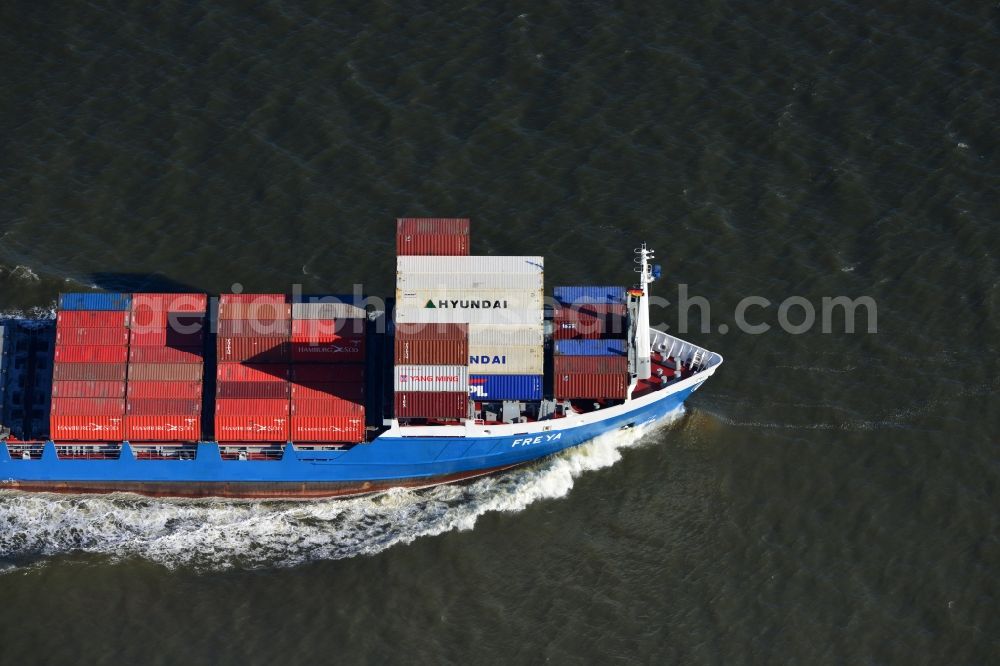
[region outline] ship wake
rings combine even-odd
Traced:
[[[293,566],[312,561],[372,555],[398,544],[451,531],[472,529],[480,516],[490,512],[519,512],[537,501],[565,497],[580,474],[612,465],[621,458],[621,450],[639,444],[648,433],[680,418],[680,409],[667,419],[630,430],[606,434],[584,445],[528,467],[458,485],[416,490],[394,490],[373,496],[338,500],[286,501],[180,500],[141,498],[131,495],[87,496],[63,496],[0,491],[0,574],[46,563],[55,558],[96,556],[103,560],[146,559],[171,568],[188,567],[199,570],[250,569]]]

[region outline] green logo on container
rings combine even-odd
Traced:
[[[433,301],[429,299],[426,304],[424,308],[436,308],[436,306]]]

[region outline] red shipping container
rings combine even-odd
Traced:
[[[217,414],[215,418],[215,437],[218,442],[286,442],[289,438],[289,420],[287,416],[257,416],[251,415],[221,416]]]
[[[119,416],[125,413],[125,398],[89,398],[67,397],[65,398],[53,398],[51,402],[51,409],[50,414],[54,416]]]
[[[293,363],[357,363],[365,361],[365,353],[364,338],[357,338],[353,339],[343,339],[337,342],[323,343],[295,342],[291,343],[291,359]]]
[[[126,414],[133,416],[177,415],[196,416],[200,414],[202,402],[200,398],[194,399],[135,399],[129,398],[126,409]]]
[[[396,340],[412,339],[419,340],[468,340],[468,324],[460,323],[409,323],[407,324],[396,324],[394,335]]]
[[[201,420],[200,416],[182,415],[148,415],[144,416],[129,414],[125,420],[125,433],[124,438],[131,442],[148,441],[167,442],[190,441],[198,441],[200,437],[200,430]]]
[[[128,349],[128,358],[131,363],[142,364],[202,364],[204,360],[201,349],[189,348],[185,349],[169,347],[133,346]]]
[[[394,398],[396,418],[465,419],[468,415],[468,394],[464,392],[396,392]]]
[[[569,356],[555,355],[553,357],[555,374],[569,373],[574,374],[628,374],[628,359],[624,356]]]
[[[161,381],[140,380],[136,381],[129,381],[127,393],[129,401],[136,399],[201,399],[202,393],[202,383],[198,381]]]
[[[217,367],[217,372],[216,376],[218,381],[251,382],[264,382],[287,381],[290,375],[289,366],[273,364],[257,364],[219,363]]]
[[[553,386],[556,399],[622,399],[626,398],[629,381],[627,357],[555,356]]]
[[[291,337],[293,342],[308,342],[312,341],[329,342],[335,342],[342,338],[351,338],[364,337],[366,329],[366,319],[344,319],[340,320],[328,319],[298,319],[291,322]]]
[[[469,233],[470,219],[461,218],[399,218],[397,222],[397,255],[426,255],[447,256],[470,255]]]
[[[348,443],[361,442],[365,440],[365,424],[363,416],[323,416],[319,417],[305,416],[295,416],[291,417],[290,440],[300,442],[344,442]]]
[[[203,313],[207,312],[208,299],[206,294],[190,293],[133,293],[130,310],[134,313],[145,311],[156,312],[170,312]]]
[[[624,338],[627,332],[627,323],[625,315],[625,306],[621,304],[597,304],[593,305],[582,305],[577,308],[557,307],[554,312],[553,335],[554,339],[579,339]]]
[[[130,327],[134,330],[144,331],[149,329],[170,328],[181,331],[202,330],[206,329],[207,317],[201,313],[141,310],[137,312],[132,312],[130,318]]]
[[[66,416],[50,415],[50,437],[56,441],[96,441],[119,442],[124,439],[124,419],[122,415],[108,416]]]
[[[321,383],[316,382],[291,384],[291,396],[293,400],[314,399],[325,399],[334,398],[354,401],[360,403],[364,403],[365,389],[364,384],[360,383],[340,382]]]
[[[291,320],[292,305],[285,303],[274,303],[262,302],[260,303],[230,303],[220,304],[218,312],[218,320],[242,319],[261,320]]]
[[[415,218],[397,218],[397,234],[416,235],[426,235],[430,234],[468,236],[470,235],[470,218],[429,218],[417,217]]]
[[[51,392],[52,398],[125,398],[126,383],[122,381],[97,381],[64,380],[53,382]]]
[[[53,370],[53,381],[113,381],[120,382],[126,380],[126,372],[128,365],[124,363],[60,363],[55,364]]]
[[[327,365],[323,364],[296,364],[291,367],[292,381],[298,383],[320,382],[321,383],[334,382],[363,383],[365,379],[365,369],[364,365],[346,364]]]
[[[218,416],[256,415],[267,416],[286,416],[289,412],[289,399],[236,399],[218,398],[215,402],[215,411]]]
[[[286,304],[289,299],[286,294],[256,294],[252,293],[230,294],[226,293],[219,296],[219,303],[220,307],[225,305],[234,304],[272,304],[281,305]]]
[[[217,358],[219,363],[245,362],[254,363],[287,363],[289,359],[289,344],[287,338],[280,337],[264,338],[248,338],[218,337],[217,342]]]
[[[198,364],[132,364],[128,365],[128,381],[179,381],[184,382],[199,381],[203,380],[203,366]]]
[[[216,394],[218,398],[265,399],[288,399],[290,394],[288,381],[225,381],[217,383]]]
[[[342,399],[330,396],[320,399],[292,399],[290,412],[291,416],[312,416],[316,417],[329,416],[363,416],[366,408],[362,402]]]
[[[114,346],[112,345],[127,346],[129,337],[129,329],[125,327],[115,328],[58,327],[56,333],[56,345]]]
[[[127,312],[121,311],[72,311],[65,310],[57,312],[57,329],[86,328],[124,328],[128,326],[129,317]]]
[[[291,320],[287,319],[222,319],[218,321],[217,334],[221,337],[289,337],[291,330]]]
[[[134,347],[146,346],[178,348],[190,348],[202,350],[204,336],[204,330],[200,328],[193,330],[181,330],[169,328],[149,328],[144,330],[132,329],[130,337],[130,345]]]
[[[553,384],[555,399],[624,399],[627,395],[628,382],[629,378],[627,374],[562,374],[556,373]]]
[[[455,340],[423,340],[407,338],[397,339],[395,343],[395,364],[432,365],[467,365],[469,361],[467,339]]]
[[[57,364],[66,363],[102,363],[123,364],[127,362],[129,353],[128,347],[122,346],[99,346],[95,347],[74,345],[56,345],[54,355],[54,359]]]

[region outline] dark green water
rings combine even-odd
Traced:
[[[393,288],[393,218],[402,215],[471,215],[474,253],[545,254],[548,285],[628,281],[631,250],[643,239],[658,249],[667,277],[655,289],[673,301],[678,281],[712,302],[712,331],[684,336],[726,356],[726,365],[692,398],[685,416],[637,441],[611,440],[534,468],[467,486],[338,503],[178,503],[130,498],[56,498],[0,493],[0,663],[326,663],[331,662],[990,663],[1000,651],[998,561],[1000,265],[998,135],[1000,15],[994,2],[955,2],[705,3],[426,4],[405,9],[385,3],[131,3],[9,3],[0,8],[0,306],[6,313],[50,307],[59,290],[193,287],[218,293],[237,281],[250,290],[348,291],[359,280],[374,294]],[[877,334],[818,331],[793,336],[777,329],[777,303],[792,296],[871,296],[878,304]],[[776,326],[761,336],[736,331],[734,308],[751,294],[774,301],[749,317]],[[673,309],[653,315],[675,328]]]

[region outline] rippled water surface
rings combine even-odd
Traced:
[[[677,419],[653,431],[602,441],[523,470],[458,486],[335,502],[178,502],[130,497],[61,497],[0,492],[0,663],[314,663],[361,661],[735,663],[990,663],[1000,651],[998,611],[998,348],[1000,331],[997,14],[995,3],[555,3],[394,5],[390,3],[97,3],[16,3],[0,8],[0,88],[0,312],[47,316],[59,290],[195,288],[219,293],[238,281],[249,290],[346,292],[358,281],[376,295],[393,289],[393,218],[402,215],[471,215],[474,253],[546,255],[546,285],[628,281],[631,249],[644,239],[657,249],[667,274],[655,291],[675,302],[678,282],[711,301],[711,330],[698,333],[696,309],[685,336],[726,356],[726,363]],[[846,334],[839,318],[832,333],[786,334],[777,327],[777,303],[794,294],[818,305],[824,296],[871,296],[878,304],[878,333]],[[763,336],[737,333],[735,306],[750,294],[772,301],[749,317],[774,326]],[[677,308],[653,311],[654,319],[677,330]]]

